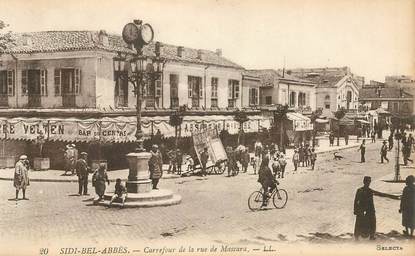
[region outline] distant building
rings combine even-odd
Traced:
[[[386,76],[385,79],[385,86],[388,87],[402,89],[412,95],[415,95],[415,77],[405,75],[402,75],[398,76]],[[415,106],[415,97],[413,103]],[[415,114],[415,111],[411,113]]]
[[[358,109],[359,88],[363,86],[364,80],[360,77],[353,75],[348,67],[344,67],[340,68],[323,68],[293,69],[287,70],[288,74],[299,78],[313,82],[316,86],[316,109],[322,109],[324,115],[330,116],[334,112],[341,108],[343,108],[349,111],[357,111]]]
[[[374,88],[364,88],[359,91],[359,102],[363,107],[365,111],[371,110],[375,110],[380,108],[389,112],[393,115],[403,117],[413,114],[414,103],[413,105],[413,95],[406,92],[402,89],[396,88],[386,88],[376,87]]]
[[[290,108],[299,112],[316,110],[316,84],[310,81],[292,76],[277,70],[269,69],[265,69],[261,70],[248,70],[247,73],[259,77],[261,82],[260,93],[260,105],[263,106],[277,105],[278,104],[285,105],[287,104]]]

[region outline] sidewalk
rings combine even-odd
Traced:
[[[36,171],[30,170],[29,173],[30,181],[37,182],[78,182],[78,178],[76,175],[72,176],[65,176],[63,170],[58,170]],[[127,169],[123,169],[121,170],[107,171],[110,182],[114,182],[118,178],[122,178],[122,181],[127,181],[129,170]],[[7,180],[12,181],[14,176],[14,168],[8,168],[6,169],[0,169],[0,180]],[[171,179],[180,177],[180,175],[174,174],[167,174],[168,165],[163,165],[163,175],[162,179]],[[90,174],[89,179],[91,182],[92,174]]]
[[[36,171],[31,170],[29,173],[30,180],[33,182],[78,182],[78,178],[76,175],[72,176],[65,176],[63,170],[58,170]],[[332,152],[358,147],[363,139],[361,137],[358,143],[355,137],[350,137],[348,146],[343,144],[345,144],[344,139],[340,139],[340,146],[329,146],[328,138],[319,137],[320,146],[316,148],[316,153],[320,154]],[[123,182],[128,180],[128,169],[123,169],[121,170],[108,171],[109,180],[114,183],[117,178],[121,178]],[[5,180],[12,181],[14,176],[14,168],[8,168],[6,169],[0,169],[0,180]],[[162,179],[168,179],[179,178],[182,176],[175,174],[167,174],[168,165],[163,165],[163,175]],[[293,154],[293,149],[287,149],[286,154],[286,159],[291,159]],[[89,175],[89,180],[92,180],[92,175]],[[367,143],[369,143],[369,139],[365,138]],[[336,139],[334,145],[337,143]]]
[[[405,166],[401,165],[400,167],[400,171],[401,181],[399,182],[393,182],[395,174],[394,170],[392,167],[391,173],[377,180],[373,181],[370,187],[374,190],[391,195],[396,196],[401,196],[403,189],[405,186],[405,180],[408,175],[415,175],[415,165]]]

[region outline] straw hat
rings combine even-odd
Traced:
[[[19,158],[19,160],[26,160],[28,157],[25,155],[21,155]]]

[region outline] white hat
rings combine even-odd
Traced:
[[[26,160],[28,157],[25,155],[21,155],[19,158],[19,160]]]

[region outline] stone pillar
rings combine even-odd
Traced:
[[[129,163],[129,173],[128,180],[126,184],[128,194],[129,193],[142,193],[151,192],[152,188],[151,180],[149,179],[150,175],[148,166],[148,162],[152,154],[148,152],[144,152],[134,153],[136,152],[127,154],[127,159]]]

